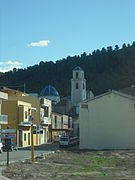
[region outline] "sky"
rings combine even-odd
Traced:
[[[81,55],[84,51],[88,54],[93,52],[95,50],[110,46],[114,47],[117,44],[120,48],[123,43],[130,44],[135,40],[135,14],[134,10],[135,6],[135,0],[19,0],[0,0],[0,72],[5,72],[13,69],[14,68],[26,68],[40,63],[40,61],[51,61],[55,62],[68,56]]]

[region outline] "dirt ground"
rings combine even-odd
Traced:
[[[135,180],[135,151],[89,151],[69,150],[61,149],[63,150],[58,150],[54,153],[48,155],[44,154],[36,158],[34,163],[32,166],[31,160],[27,160],[23,162],[17,162],[12,164],[7,168],[3,170],[2,174],[5,176],[15,180],[23,180],[21,179],[32,180],[34,179],[39,180],[52,180],[50,179],[57,180],[83,180],[87,179],[94,180]]]

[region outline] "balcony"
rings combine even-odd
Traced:
[[[30,127],[32,123],[32,121],[21,121],[19,125],[18,126]]]
[[[51,119],[47,117],[43,117],[41,120],[41,124],[46,124],[50,125],[51,123]]]
[[[0,124],[8,124],[8,116],[6,115],[0,115]]]

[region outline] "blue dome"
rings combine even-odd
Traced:
[[[52,86],[50,85],[48,86],[47,86],[41,90],[40,95],[41,96],[59,96],[59,95],[58,91]]]

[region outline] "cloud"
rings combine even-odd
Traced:
[[[47,45],[51,42],[48,40],[42,40],[38,42],[33,42],[29,44],[28,43],[28,47],[42,47],[49,46]]]
[[[14,69],[15,67],[17,69],[22,68],[23,64],[21,62],[17,61],[14,61],[11,60],[7,61],[0,61],[0,72],[6,72]]]

